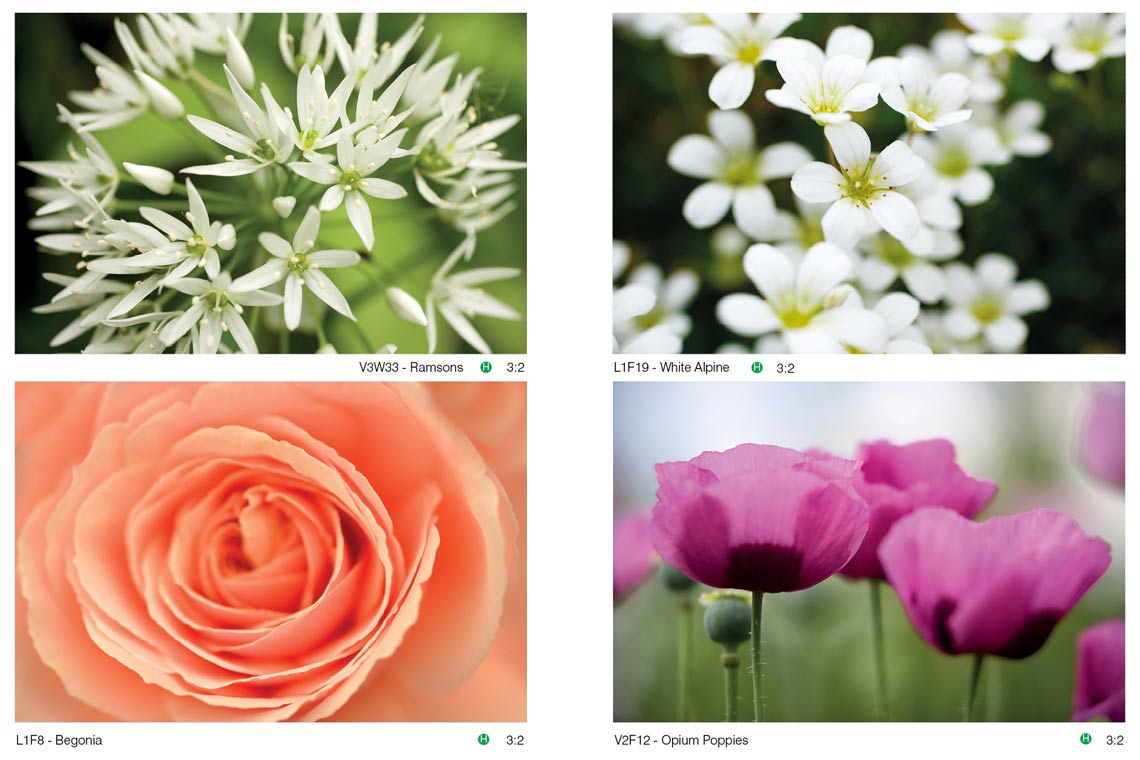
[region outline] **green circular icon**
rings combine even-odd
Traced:
[[[490,743],[490,738],[488,734],[483,733],[478,736],[478,743],[485,746]]]
[[[1087,745],[1091,743],[1092,739],[1092,735],[1088,733],[1084,733],[1080,735],[1080,740],[1082,744]]]
[[[488,373],[492,370],[492,365],[489,361],[485,361],[481,363],[480,368],[483,373]]]
[[[763,366],[761,362],[757,361],[752,363],[751,367],[751,371],[758,374],[762,372]]]

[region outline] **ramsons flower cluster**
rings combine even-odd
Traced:
[[[501,114],[480,92],[480,68],[460,72],[457,54],[443,56],[438,35],[414,61],[410,54],[426,28],[422,16],[390,43],[379,40],[377,14],[362,14],[351,38],[335,13],[310,13],[299,19],[238,14],[152,13],[114,22],[125,62],[84,45],[99,84],[93,91],[69,93],[70,105],[58,104],[59,118],[74,132],[66,160],[20,163],[51,182],[30,192],[41,204],[29,226],[44,233],[36,241],[47,254],[74,258],[74,274],[45,274],[60,290],[36,312],[74,312],[77,316],[50,341],[54,348],[84,337],[88,353],[253,352],[269,347],[288,352],[293,331],[315,332],[319,352],[335,351],[323,329],[330,310],[355,326],[352,304],[327,272],[359,266],[398,317],[425,327],[425,350],[436,350],[440,318],[476,351],[492,352],[473,322],[477,316],[520,321],[522,315],[481,287],[520,275],[519,267],[470,267],[479,234],[516,208],[516,174],[526,164],[506,157],[496,140],[519,122],[519,115]],[[389,203],[417,194],[425,210],[408,215],[449,228],[453,251],[439,250],[436,274],[413,295],[386,258],[385,240],[377,238],[373,218],[395,215]],[[95,133],[127,124],[148,111],[167,121],[180,140],[212,159],[190,166],[165,167],[119,162],[104,149]],[[243,44],[253,24],[277,23],[281,62],[296,86],[274,92],[259,77]],[[321,231],[342,206],[359,245],[324,244]],[[395,345],[375,346],[359,328],[357,334],[369,351],[396,351]]]
[[[729,342],[720,352],[1011,352],[1023,349],[1028,333],[1025,316],[1048,309],[1051,299],[1043,282],[1020,276],[1016,261],[998,251],[966,250],[962,208],[984,203],[996,193],[990,167],[1044,155],[1052,148],[1042,103],[1031,100],[1008,102],[1007,83],[1013,57],[1041,63],[1051,53],[1052,67],[1065,74],[1084,71],[1125,53],[1123,14],[959,14],[960,28],[938,31],[926,46],[907,45],[896,53],[876,56],[871,34],[853,25],[834,28],[822,46],[793,36],[800,14],[736,14],[622,16],[617,20],[642,36],[660,38],[676,56],[708,57],[718,69],[708,85],[707,133],[680,136],[665,158],[671,170],[697,181],[680,211],[690,226],[712,231],[711,249],[738,264],[755,290],[726,295],[715,305],[718,322],[750,343]],[[631,317],[633,276],[615,280],[615,351],[679,351],[692,326],[683,301],[642,297]],[[809,144],[766,140],[743,107],[757,105],[801,114],[823,133]],[[861,124],[874,109],[897,120],[898,139],[875,145]],[[795,208],[779,208],[770,184],[789,180]],[[772,68],[783,84],[759,93],[756,84],[760,67]],[[685,293],[691,301],[700,283],[691,283]],[[972,264],[955,261],[965,253]]]

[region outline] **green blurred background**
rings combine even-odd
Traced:
[[[988,167],[995,180],[995,195],[983,205],[964,209],[964,254],[957,260],[969,263],[990,250],[1005,253],[1017,260],[1022,278],[1042,279],[1053,297],[1050,310],[1026,317],[1030,330],[1026,351],[1040,353],[1124,352],[1124,271],[1124,104],[1125,58],[1112,59],[1074,77],[1057,74],[1048,59],[1036,64],[1016,57],[1003,104],[1027,98],[1041,101],[1047,110],[1043,130],[1053,138],[1053,149],[1042,158],[1016,157],[1008,166]],[[710,352],[726,342],[741,340],[716,322],[715,305],[725,293],[751,289],[746,280],[723,289],[709,280],[716,275],[726,282],[744,278],[738,259],[731,260],[732,271],[715,272],[709,230],[693,230],[680,215],[684,199],[699,182],[670,170],[665,159],[670,146],[684,134],[707,134],[708,84],[717,68],[707,58],[682,58],[668,52],[659,40],[645,40],[622,28],[615,28],[613,51],[614,238],[631,244],[635,264],[650,259],[668,271],[687,265],[702,274],[702,289],[689,311],[694,327],[684,343],[685,352]],[[823,45],[832,28],[852,24],[870,31],[875,43],[874,56],[893,55],[905,44],[926,45],[939,29],[963,28],[953,14],[807,14],[783,34]],[[743,108],[757,124],[759,146],[783,140],[801,141],[820,160],[825,155],[822,130],[803,114],[770,105],[762,92],[783,85],[773,62],[760,65],[754,90]],[[871,111],[854,115],[879,149],[904,132],[902,117],[881,102]],[[770,182],[779,207],[795,211],[788,179]]]
[[[364,274],[366,264],[327,272],[345,294],[369,343],[368,347],[346,319],[333,313],[324,320],[328,337],[340,352],[361,353],[394,342],[402,353],[426,353],[425,330],[395,317],[385,304],[383,280],[399,285],[423,302],[432,273],[462,240],[462,234],[440,221],[403,174],[410,196],[399,200],[372,201],[376,242],[372,256],[374,275]],[[16,14],[16,155],[18,160],[65,159],[69,130],[57,120],[56,102],[77,110],[65,98],[70,90],[88,90],[96,86],[94,67],[81,53],[80,44],[86,42],[124,65],[127,60],[113,31],[113,14]],[[483,68],[474,99],[487,118],[519,113],[521,122],[497,140],[509,159],[526,159],[526,14],[433,14],[426,17],[424,30],[404,65],[414,62],[437,34],[443,38],[436,59],[459,52],[458,73]],[[33,239],[40,233],[25,228],[37,205],[23,193],[40,179],[27,169],[16,170],[16,351],[47,352],[50,339],[76,314],[36,315],[29,310],[48,301],[59,288],[41,279],[43,270],[74,274],[75,257],[54,257],[38,252]],[[526,170],[515,172],[517,208],[502,221],[480,234],[474,259],[456,268],[510,266],[524,270],[519,277],[487,285],[487,291],[525,315],[519,322],[475,317],[474,325],[496,353],[526,352]],[[149,112],[126,125],[94,134],[115,161],[157,165],[172,170],[217,159],[173,126]],[[265,81],[281,104],[295,107],[296,77],[285,68],[277,49],[278,14],[257,14],[245,42],[259,83]],[[321,244],[360,250],[360,242],[342,207],[322,216]],[[415,21],[416,14],[380,14],[378,41],[393,41]],[[192,88],[181,82],[165,80],[191,113],[210,115]],[[440,318],[438,353],[473,352]],[[222,58],[197,52],[196,61],[207,77],[223,85]],[[293,333],[290,350],[307,353],[318,346],[313,333]],[[359,14],[340,14],[341,25],[350,42],[354,37]],[[330,91],[344,76],[334,57],[327,81]],[[199,185],[222,190],[228,178],[202,177]],[[86,345],[87,336],[54,350],[75,351]],[[289,239],[300,218],[296,210],[286,225]],[[290,29],[298,34],[302,15],[290,15]],[[260,344],[262,351],[276,351],[276,339]]]
[[[1042,650],[1021,662],[986,658],[976,710],[981,719],[995,721],[1067,721],[1071,717],[1076,637],[1088,626],[1124,614],[1124,493],[1093,478],[1082,468],[1078,456],[1079,429],[1097,384],[1041,383],[808,383],[770,385],[727,383],[619,383],[614,387],[614,519],[653,506],[656,485],[653,463],[688,459],[705,450],[723,450],[747,441],[803,448],[818,446],[849,457],[858,441],[883,438],[899,443],[944,436],[956,444],[958,462],[968,474],[995,481],[998,497],[978,519],[1047,507],[1072,515],[1086,532],[1110,543],[1113,557],[1109,570],[1058,626]],[[876,717],[868,582],[851,582],[837,576],[802,592],[766,595],[763,607],[763,670],[766,718],[776,721],[871,721]],[[655,575],[614,607],[614,719],[621,721],[676,721],[678,625],[677,600]],[[959,721],[973,658],[942,656],[915,633],[892,588],[882,587],[890,717],[902,721]],[[693,591],[691,720],[723,721],[724,689],[719,647],[706,638]],[[751,718],[750,672],[744,663],[740,669],[740,717]]]

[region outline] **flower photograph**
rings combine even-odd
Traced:
[[[1125,443],[1124,386],[1119,383],[691,383],[619,383],[614,386],[613,693],[614,721],[999,722],[1125,721],[1124,524]]]
[[[16,351],[27,353],[525,353],[526,14],[356,14],[146,13],[142,14],[16,14],[15,98],[17,178]]]
[[[870,14],[728,13],[724,14],[615,14],[613,41],[613,352],[619,353],[1124,353],[1125,15],[1098,13],[960,13]]]
[[[16,493],[15,720],[36,722],[521,721],[526,720],[526,388],[524,383],[86,383],[16,383],[15,489]]]

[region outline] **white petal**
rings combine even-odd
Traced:
[[[309,288],[310,292],[336,311],[349,318],[355,319],[348,303],[344,296],[328,276],[318,269],[310,268],[303,273],[304,282]]]
[[[798,198],[809,203],[828,203],[839,200],[845,181],[839,171],[829,164],[818,162],[810,162],[798,169],[792,177],[791,184],[792,190]]]
[[[244,155],[256,148],[256,143],[247,136],[234,130],[204,118],[192,114],[187,116],[188,121],[200,132],[212,140],[234,151]]]
[[[920,309],[919,303],[914,297],[901,293],[892,293],[883,297],[876,305],[873,311],[885,321],[888,336],[896,335],[909,326],[917,319]]]
[[[230,292],[239,293],[257,290],[277,282],[281,280],[287,270],[287,265],[285,261],[278,259],[274,259],[262,265],[248,273],[239,277],[233,281],[230,287]]]
[[[1057,47],[1053,52],[1052,60],[1054,65],[1059,71],[1069,74],[1090,69],[1097,64],[1097,56],[1089,51],[1079,50],[1067,45]]]
[[[733,189],[729,186],[713,182],[707,182],[694,189],[686,199],[683,206],[683,216],[691,225],[699,229],[713,226],[725,216],[733,200]]]
[[[359,235],[366,250],[371,250],[374,244],[372,217],[371,210],[361,193],[356,190],[345,194],[345,206],[350,222]]]
[[[808,250],[800,264],[796,277],[796,285],[798,304],[804,308],[810,308],[822,303],[829,293],[849,277],[852,265],[850,257],[841,249],[832,243],[823,242],[814,245]]]
[[[656,301],[656,294],[646,286],[638,284],[631,284],[614,291],[612,308],[613,314],[613,324],[616,326],[652,310]]]
[[[370,196],[382,199],[396,199],[405,197],[408,191],[402,186],[395,182],[378,178],[368,178],[360,181],[359,186],[360,190]]]
[[[232,305],[227,304],[223,311],[225,323],[236,345],[243,353],[252,354],[258,353],[257,344],[252,334],[241,316]]]
[[[295,173],[305,178],[320,184],[330,185],[339,181],[341,173],[337,167],[330,163],[295,162],[291,162],[286,165]]]
[[[717,319],[726,327],[737,334],[752,337],[779,329],[781,322],[766,301],[752,294],[738,293],[726,296],[719,301],[716,308]]]
[[[239,159],[216,164],[191,166],[181,170],[183,174],[214,176],[240,176],[254,173],[262,169],[264,165],[258,161],[251,159]]]
[[[981,325],[969,310],[962,308],[950,309],[943,319],[943,328],[949,336],[958,340],[971,340],[977,337],[981,329]]]
[[[860,204],[854,203],[847,199],[840,199],[831,205],[821,221],[821,227],[826,240],[845,249],[853,249],[866,229],[869,215],[866,209]]]
[[[777,68],[785,83],[783,90],[789,92],[801,101],[806,101],[812,93],[817,92],[821,85],[821,72],[807,60],[801,57],[793,56],[777,59]]]
[[[926,263],[916,263],[906,268],[902,273],[902,278],[908,290],[921,301],[925,303],[933,303],[941,299],[945,292],[945,276],[939,267]]]
[[[1020,318],[1010,315],[1006,315],[986,325],[984,331],[987,342],[996,350],[1002,352],[1011,352],[1019,348],[1024,342],[1028,333],[1028,329],[1025,323]]]
[[[865,30],[855,26],[842,26],[834,29],[830,34],[826,42],[825,51],[828,58],[844,54],[849,55],[861,61],[865,62],[869,60],[873,50],[873,40],[870,34]]]
[[[895,141],[886,147],[875,159],[874,170],[875,175],[882,178],[882,182],[889,186],[894,187],[908,184],[921,177],[925,168],[925,163],[911,148],[901,141]]]
[[[871,213],[875,220],[890,234],[900,241],[905,242],[912,240],[918,233],[921,225],[917,210],[910,199],[894,191],[888,191],[876,196],[871,204]]]
[[[284,239],[274,233],[268,232],[263,232],[258,234],[258,240],[261,245],[274,256],[283,259],[288,259],[293,255],[294,251],[293,247]]]
[[[322,196],[319,205],[319,209],[325,212],[333,210],[340,206],[344,200],[345,196],[343,188],[340,184],[334,184],[327,189]]]
[[[359,263],[361,259],[360,255],[355,251],[340,249],[328,249],[311,253],[308,256],[309,262],[323,268],[336,268],[353,266]]]
[[[755,148],[756,128],[751,119],[740,110],[712,111],[708,117],[709,129],[714,140],[733,154],[751,154]]]
[[[703,135],[686,135],[673,144],[668,153],[667,163],[674,171],[687,176],[708,180],[718,174],[724,161],[723,151],[712,139]]]
[[[827,59],[822,71],[823,85],[828,93],[845,93],[851,90],[859,81],[863,75],[866,67],[865,62],[846,54],[842,54]]]
[[[319,232],[320,224],[320,210],[316,207],[310,205],[294,235],[293,242],[290,252],[284,255],[288,257],[293,252],[304,253],[309,251],[314,245]],[[277,251],[289,247],[287,243],[283,246],[279,245],[277,249],[270,249],[274,255],[283,255]],[[282,243],[286,242],[272,233],[267,233]]]
[[[179,219],[163,211],[148,207],[141,207],[138,212],[150,223],[168,235],[172,235],[179,240],[188,240],[194,235],[193,230]]]
[[[1007,293],[1005,301],[1006,307],[1012,314],[1019,315],[1046,309],[1050,303],[1050,298],[1047,290],[1041,282],[1034,280],[1027,280],[1013,285]]]
[[[485,354],[491,353],[491,349],[467,318],[452,304],[448,302],[440,303],[438,307],[440,313],[462,339],[478,351]]]
[[[985,201],[991,196],[994,185],[992,176],[983,169],[975,167],[967,171],[959,180],[956,187],[956,193],[961,202],[967,205],[977,205]]]
[[[846,122],[838,124],[829,124],[824,130],[827,140],[833,151],[837,161],[844,171],[849,173],[863,166],[869,161],[871,149],[869,137],[863,128],[853,122]]]
[[[201,301],[193,305],[177,319],[165,325],[158,336],[163,343],[170,346],[177,342],[199,319],[205,310],[205,303]]]
[[[760,179],[765,180],[790,177],[801,167],[811,162],[811,153],[800,144],[793,142],[779,142],[771,145],[762,150],[759,156],[757,174]]]
[[[878,84],[870,82],[864,82],[853,87],[842,100],[839,108],[843,111],[861,112],[870,109],[877,103],[880,92],[880,88]]]
[[[755,79],[755,72],[752,65],[739,62],[730,62],[721,68],[714,76],[709,86],[709,97],[720,109],[735,109],[743,105],[752,91]]]
[[[793,292],[796,280],[796,270],[786,255],[775,247],[767,244],[757,244],[750,247],[745,253],[743,259],[743,268],[745,273],[763,295],[768,299],[779,300],[783,295]]]
[[[657,325],[634,336],[621,345],[620,352],[631,354],[675,354],[681,352],[682,344],[682,337],[665,325]]]
[[[859,282],[866,289],[872,292],[882,292],[895,282],[899,274],[897,269],[879,258],[868,258],[859,264]]]
[[[1042,60],[1048,52],[1051,44],[1046,38],[1023,38],[1012,43],[1013,49],[1026,59],[1033,62],[1037,62]]]
[[[804,103],[801,98],[788,89],[783,88],[779,89],[770,89],[764,92],[766,99],[771,103],[779,107],[795,110],[810,115],[812,112]]]
[[[753,238],[759,239],[775,217],[776,208],[774,199],[769,189],[763,185],[756,185],[736,189],[733,200],[733,212],[735,221],[738,227]]]
[[[290,273],[286,280],[284,295],[284,316],[286,327],[291,331],[297,329],[300,323],[303,300],[303,289],[301,277],[294,273]]]
[[[1008,289],[1016,278],[1017,268],[1013,260],[1006,256],[999,254],[987,254],[980,257],[976,264],[976,271],[979,278],[984,287],[993,292],[1002,292]]]

